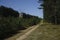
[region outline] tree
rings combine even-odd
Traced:
[[[19,15],[19,13],[11,8],[6,7],[2,6],[0,6],[0,16],[8,17],[9,16],[18,17]]]
[[[43,12],[44,16],[44,20],[50,23],[59,24],[60,20],[59,22],[60,18],[60,15],[59,17],[60,11],[60,0],[43,0],[44,2],[43,1],[43,6],[44,10],[43,8],[44,14]],[[39,0],[39,1],[40,1],[41,0]]]

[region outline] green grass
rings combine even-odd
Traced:
[[[60,25],[54,25],[48,24],[44,24],[39,27],[34,31],[25,39],[23,40],[60,40]]]

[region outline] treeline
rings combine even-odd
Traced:
[[[15,34],[18,30],[23,30],[30,27],[31,26],[35,25],[39,23],[40,23],[41,18],[40,18],[36,16],[31,15],[24,13],[25,12],[19,13],[19,12],[14,10],[11,8],[6,7],[2,6],[0,6],[0,39],[3,39],[10,36],[11,35]]]
[[[0,6],[0,16],[8,17],[8,16],[12,17],[10,16],[18,17],[19,15],[18,11],[16,11],[11,8],[3,7],[5,6]]]

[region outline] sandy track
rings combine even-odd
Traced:
[[[16,39],[17,40],[25,40],[23,39],[27,38],[28,35],[32,33],[30,32],[32,32],[36,29],[42,24],[43,24],[41,20],[41,23],[35,26],[34,27],[34,28],[30,30],[23,35]]]
[[[36,26],[32,29],[28,31],[28,32],[16,39],[17,40],[23,40],[33,31],[40,26],[38,25]]]

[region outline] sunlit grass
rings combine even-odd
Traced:
[[[25,39],[23,40],[60,40],[60,25],[55,25],[47,24],[43,24],[33,32]]]

